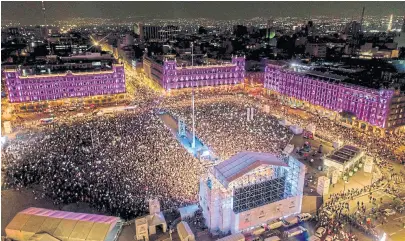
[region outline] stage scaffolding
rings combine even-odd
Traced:
[[[297,160],[290,157],[285,157],[284,160],[288,165],[288,167],[277,166],[273,166],[273,175],[271,180],[260,181],[250,185],[233,189],[233,212],[238,213],[261,206],[279,201],[291,197],[298,195],[303,195],[299,188],[299,179],[301,168]]]

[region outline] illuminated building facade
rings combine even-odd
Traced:
[[[276,219],[282,217],[293,215],[301,212],[302,197],[305,173],[305,166],[291,156],[278,157],[272,154],[267,153],[247,152],[241,152],[227,160],[212,167],[207,175],[203,177],[200,181],[199,201],[202,208],[206,224],[211,231],[216,231],[236,233],[249,230],[262,224]]]
[[[161,62],[155,60],[145,56],[144,61],[144,70],[147,77],[152,79],[161,85],[165,90],[187,88],[194,86],[196,87],[227,85],[234,85],[243,83],[245,76],[245,57],[233,57],[231,63],[215,65],[191,66],[179,66],[175,59],[171,60],[165,59]]]
[[[320,106],[327,109],[338,112],[349,112],[354,114],[357,120],[365,121],[374,126],[384,128],[388,127],[387,122],[390,112],[390,107],[393,97],[400,95],[393,90],[387,89],[372,89],[361,86],[344,83],[342,76],[330,75],[319,72],[309,71],[296,71],[283,64],[271,63],[265,68],[265,79],[264,86],[269,92],[273,91],[283,96],[294,98],[296,100],[316,106]]]
[[[126,93],[124,66],[114,64],[111,70],[87,72],[80,72],[74,73],[71,71],[61,74],[52,74],[52,73],[37,75],[29,75],[25,76],[18,70],[5,70],[5,77],[9,100],[11,103],[37,101],[61,99],[61,98],[84,97],[99,95]]]

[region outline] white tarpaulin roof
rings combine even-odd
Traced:
[[[233,156],[229,159],[220,163],[213,168],[213,173],[218,180],[226,187],[227,187],[229,183],[260,166],[264,165],[281,166],[286,166],[288,165],[271,153],[245,152],[241,152]]]
[[[235,234],[227,236],[223,238],[216,240],[219,241],[244,241],[245,239],[244,235],[240,233],[236,234]]]
[[[178,209],[178,210],[180,213],[181,218],[183,219],[187,217],[192,217],[198,209],[199,209],[197,204],[193,204],[195,205],[191,205],[184,207]]]
[[[187,223],[183,221],[182,221],[177,224],[177,231],[180,238],[180,240],[195,240],[195,237],[191,229]]]
[[[294,145],[290,144],[288,144],[283,151],[284,154],[289,155],[293,152],[294,148]]]
[[[280,125],[284,126],[288,126],[292,123],[289,122],[285,119],[281,119],[279,122]]]
[[[36,240],[48,240],[47,235],[40,235],[38,234],[46,233],[56,239],[64,241],[82,241],[86,240],[97,241],[102,241],[106,240],[108,234],[116,225],[120,219],[117,217],[80,213],[69,212],[37,208],[29,208],[18,213],[8,225],[5,230],[7,237],[19,241],[27,241],[31,239]]]
[[[38,234],[34,234],[29,240],[30,241],[60,241],[60,240],[54,237],[47,233],[36,233]]]
[[[302,128],[296,125],[292,125],[294,126],[290,126],[290,129],[293,133],[297,135],[302,134],[303,130]]]
[[[159,212],[161,213],[157,213],[152,215],[148,215],[147,220],[148,218],[148,224],[149,226],[153,226],[162,225],[160,224],[166,225],[166,221],[164,216],[163,213],[164,212]]]

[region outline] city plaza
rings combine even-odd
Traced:
[[[89,203],[98,212],[116,215],[128,220],[147,214],[147,200],[157,198],[163,210],[173,210],[190,205],[200,204],[202,211],[201,220],[195,222],[216,235],[243,232],[248,238],[252,229],[281,217],[296,215],[307,210],[303,201],[316,192],[327,200],[335,198],[332,194],[343,195],[341,190],[333,191],[344,182],[343,193],[347,190],[362,196],[375,189],[398,197],[402,191],[389,186],[392,179],[384,180],[381,174],[387,166],[386,157],[401,162],[401,153],[393,155],[393,151],[404,145],[403,139],[389,136],[358,133],[332,120],[309,114],[307,120],[287,109],[301,107],[281,101],[282,97],[270,98],[256,93],[250,96],[243,93],[243,88],[229,91],[227,79],[217,83],[226,85],[211,91],[197,88],[197,77],[192,77],[190,85],[177,85],[180,89],[195,84],[195,121],[191,110],[190,89],[180,90],[167,90],[166,94],[140,100],[138,111],[93,117],[90,112],[79,118],[68,115],[59,119],[57,126],[39,126],[26,132],[23,139],[17,140],[10,139],[5,145],[5,177],[2,183],[6,189],[22,189],[36,184],[35,198],[51,200],[55,206],[66,205],[73,202]],[[283,152],[292,139],[300,134],[293,135],[287,126],[279,124],[283,117],[292,125],[304,128],[310,124],[316,125],[317,144],[304,151],[315,154],[320,142],[333,146],[336,139],[356,151],[343,159],[339,144],[329,156],[321,156],[314,162],[333,160],[341,163],[350,162],[341,169],[356,172],[366,164],[358,165],[360,149],[376,160],[373,165],[381,169],[378,179],[371,177],[370,185],[365,184],[355,188],[345,185],[358,178],[356,173],[349,178],[335,177],[322,171],[324,163],[318,163],[318,169],[297,153],[303,146],[297,145],[287,152]],[[195,122],[195,133],[198,138],[198,146],[206,146],[212,158],[204,159],[195,152],[187,152],[186,146],[195,149],[193,128]],[[312,171],[318,179],[316,187],[304,187],[307,180],[304,173]],[[169,113],[177,119],[171,129],[159,115]],[[193,237],[185,224],[178,226],[179,236],[188,235]],[[323,216],[323,211],[331,207],[325,205],[317,217],[324,222],[323,226],[330,225],[327,217]],[[194,223],[192,230],[202,237],[207,235],[203,228],[199,230]],[[367,234],[381,237],[388,234],[380,231]],[[395,240],[396,235],[401,235],[402,229],[395,233],[387,233]],[[251,195],[258,192],[264,193],[250,200]],[[142,81],[138,74],[133,74],[135,81]],[[57,153],[62,150],[66,153],[59,158]],[[379,118],[376,125],[385,126]],[[267,186],[275,187],[279,191],[269,190]],[[370,140],[379,139],[378,145]],[[352,235],[353,231],[348,231],[344,235]],[[35,174],[38,168],[43,175]],[[155,230],[148,227],[150,235]],[[157,215],[149,208],[150,215]],[[377,216],[373,223],[379,222]]]

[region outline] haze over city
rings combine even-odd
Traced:
[[[356,17],[360,15],[363,6],[367,7],[367,15],[380,16],[385,16],[390,14],[399,15],[404,15],[405,3],[400,1],[396,2],[333,2],[329,1],[321,2],[237,2],[146,2],[121,2],[118,4],[115,2],[87,2],[73,1],[75,2],[64,1],[58,2],[46,1],[47,15],[50,22],[58,20],[66,20],[77,17],[86,18],[115,18],[138,17],[170,19],[183,18],[207,18],[219,20],[225,20],[246,19],[258,17],[300,17],[323,16],[348,17]],[[43,24],[41,2],[8,1],[0,3],[2,7],[2,19],[17,20],[24,24]]]

